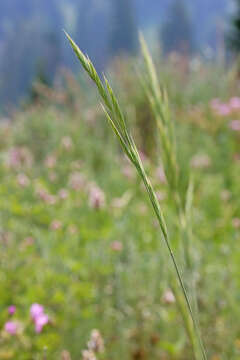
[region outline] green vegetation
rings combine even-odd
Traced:
[[[234,52],[238,54],[240,49],[240,36],[239,38],[240,32],[240,2],[239,0],[235,0],[235,4],[236,10],[233,17],[230,32],[229,30],[228,39],[229,45]]]
[[[104,351],[96,355],[99,359],[140,359],[193,360],[193,349],[196,357],[201,359],[191,320],[185,306],[166,248],[161,240],[161,232],[151,209],[151,202],[160,222],[163,238],[169,242],[181,270],[196,326],[200,327],[209,360],[238,359],[240,355],[239,312],[239,260],[238,241],[240,233],[239,174],[240,99],[237,95],[236,70],[228,71],[201,64],[189,62],[182,67],[182,56],[157,63],[156,72],[143,42],[144,58],[139,64],[137,75],[133,70],[136,59],[118,63],[117,71],[108,74],[121,102],[121,109],[108,82],[104,86],[89,60],[79,53],[86,70],[97,84],[110,121],[126,153],[137,169],[147,188],[150,198],[149,203],[140,179],[110,132],[95,92],[89,84],[75,81],[70,74],[64,73],[61,87],[50,89],[44,84],[35,85],[35,103],[15,115],[12,119],[1,123],[0,130],[1,147],[0,228],[1,263],[0,278],[1,295],[0,300],[0,359],[79,359],[86,345],[83,359],[90,355],[94,338],[102,350],[98,329],[104,340]],[[151,124],[148,135],[154,145],[148,157],[137,149],[124,124],[125,114],[139,149],[146,149],[145,134],[142,125],[147,119]],[[37,303],[43,306],[42,325],[35,321],[32,305]],[[158,85],[158,77],[169,93]],[[166,222],[160,212],[158,200]]]

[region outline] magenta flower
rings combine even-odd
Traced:
[[[16,311],[16,306],[15,305],[11,305],[8,307],[8,311],[9,315],[13,315]]]
[[[15,335],[17,332],[19,328],[19,326],[18,322],[13,321],[9,321],[7,322],[6,322],[4,327],[5,331],[12,335]]]
[[[37,303],[36,303],[32,304],[32,305],[30,309],[30,312],[31,316],[34,321],[39,317],[44,314],[44,307],[41,305]]]
[[[40,333],[45,325],[49,322],[49,318],[48,315],[47,315],[43,313],[44,314],[42,314],[38,316],[34,319],[35,325],[35,329],[36,333]]]

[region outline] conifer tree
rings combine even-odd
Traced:
[[[124,52],[131,53],[135,53],[137,49],[137,29],[136,20],[134,15],[134,11],[133,4],[132,0],[112,0],[112,25],[110,43],[110,53],[113,55],[118,54]]]
[[[80,0],[77,6],[78,15],[77,17],[76,32],[75,36],[81,47],[88,56],[92,58],[95,64],[98,71],[102,71],[107,61],[108,54],[107,43],[108,34],[110,30],[109,28],[109,5],[111,2],[111,0],[105,0],[97,6],[97,2],[86,0]]]
[[[170,6],[168,13],[168,18],[161,30],[160,36],[162,41],[163,50],[165,54],[175,51],[182,53],[190,53],[194,50],[193,31],[193,27],[184,0],[173,0]]]
[[[240,50],[240,0],[235,0],[235,3],[236,9],[234,13],[234,15],[232,19],[232,22],[230,30],[228,37],[228,43],[229,47],[234,51],[232,52],[238,53]]]

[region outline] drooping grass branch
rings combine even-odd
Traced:
[[[102,106],[107,118],[125,153],[136,169],[144,184],[161,229],[163,239],[165,243],[174,268],[176,273],[177,278],[185,300],[187,308],[191,317],[194,329],[198,338],[202,352],[202,359],[207,360],[207,358],[199,335],[197,323],[194,316],[190,302],[179,267],[176,260],[171,246],[166,224],[160,205],[152,185],[147,176],[134,141],[126,126],[125,118],[115,95],[107,79],[104,76],[104,81],[101,80],[94,67],[90,59],[86,56],[83,53],[67,33],[65,33],[75,53],[86,72],[96,85],[102,100]],[[166,142],[167,147],[171,145]],[[169,162],[174,160],[169,158]]]

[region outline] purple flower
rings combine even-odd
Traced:
[[[47,315],[43,313],[44,314],[42,314],[38,316],[34,319],[35,325],[35,329],[36,333],[40,333],[45,325],[49,322],[49,318],[48,315]]]
[[[16,311],[16,306],[15,305],[11,305],[8,307],[8,311],[9,315],[13,315]]]
[[[32,304],[32,305],[30,309],[30,312],[31,316],[34,321],[40,316],[44,314],[44,307],[42,305],[36,303]]]
[[[18,322],[13,321],[9,321],[7,322],[6,322],[4,327],[5,331],[12,335],[15,335],[17,332],[19,328],[19,326]]]

